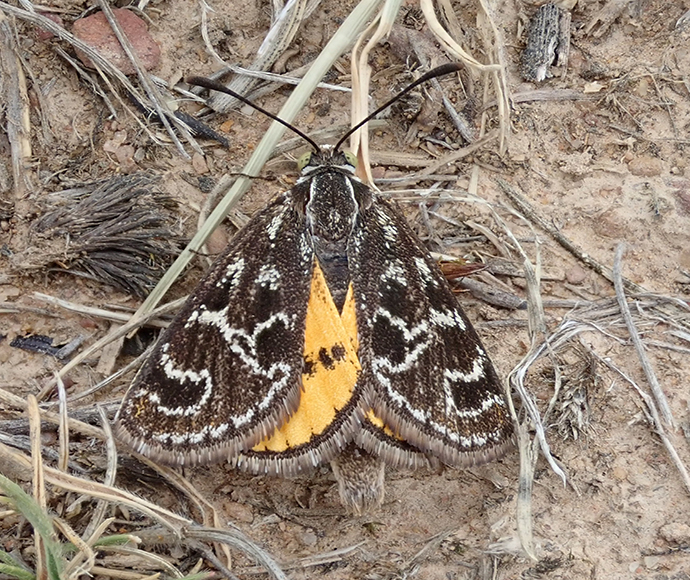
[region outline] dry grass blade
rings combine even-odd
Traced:
[[[353,49],[352,68],[352,100],[351,123],[353,127],[369,115],[369,83],[371,75],[371,68],[368,63],[371,50],[378,44],[380,40],[389,35],[401,5],[401,0],[386,0],[383,8],[375,21],[360,35]],[[351,136],[350,143],[352,151],[359,157],[365,176],[365,180],[368,184],[373,185],[373,178],[371,172],[368,145],[368,129],[364,127]],[[358,57],[357,54],[359,46],[370,33],[376,26],[376,31],[367,42]]]
[[[482,10],[478,15],[477,19],[489,56],[489,60],[499,65],[501,69],[491,72],[498,110],[499,132],[499,149],[501,153],[505,153],[510,135],[510,124],[511,98],[506,69],[505,48],[493,14],[494,3],[488,3],[484,0],[479,0]],[[482,117],[481,133],[485,133],[487,120],[486,109]],[[484,101],[485,105],[489,99],[488,91],[486,91]]]
[[[64,521],[60,518],[55,518],[55,525],[74,547],[78,550],[75,556],[65,567],[64,572],[67,580],[75,580],[85,573],[88,573],[95,563],[96,555],[92,548]]]
[[[29,416],[30,429],[32,466],[33,476],[32,480],[33,496],[40,508],[45,512],[47,504],[45,486],[43,463],[41,451],[41,438],[40,413],[36,398],[31,394],[27,400],[27,409]],[[39,530],[34,529],[34,539],[36,547],[36,575],[39,579],[48,574],[45,558],[43,538]]]
[[[538,560],[534,548],[532,517],[532,495],[534,476],[534,471],[538,454],[534,444],[537,440],[531,441],[526,424],[519,424],[516,431],[520,462],[518,484],[518,494],[516,508],[516,528],[521,547],[532,560]]]
[[[648,358],[643,345],[639,334],[635,326],[626,300],[623,283],[622,274],[622,259],[625,248],[624,244],[620,243],[616,249],[612,275],[618,303],[632,341],[639,358],[653,394],[660,409],[665,423],[672,428],[675,428],[675,422],[667,400]]]
[[[57,386],[59,406],[59,427],[58,431],[59,435],[59,454],[58,469],[66,473],[69,456],[69,430],[67,410],[67,399],[64,384],[60,376],[56,373],[55,378]]]
[[[99,546],[99,551],[112,554],[121,554],[126,556],[135,557],[142,562],[143,566],[149,563],[153,569],[158,569],[162,570],[168,575],[173,578],[183,578],[185,575],[173,565],[168,560],[165,555],[160,555],[149,551],[127,546],[115,545],[113,546]]]
[[[37,300],[51,304],[72,312],[75,312],[86,316],[98,318],[115,322],[125,323],[130,319],[131,315],[126,313],[87,306],[61,299],[39,292],[34,292],[33,295]],[[154,319],[147,322],[147,326],[158,328],[167,328],[170,321]]]
[[[107,460],[106,471],[104,479],[104,485],[113,487],[117,471],[117,451],[109,420],[105,412],[99,404],[97,407],[101,420],[101,425],[104,431],[105,436]],[[95,532],[101,525],[105,518],[106,510],[108,506],[107,502],[103,500],[99,500],[92,514],[89,522],[82,534],[82,539],[87,540],[93,536]]]
[[[354,545],[314,555],[301,558],[289,564],[284,566],[284,569],[303,568],[318,566],[335,562],[341,561],[343,556],[350,554],[366,543],[366,541],[362,541]]]
[[[491,131],[471,144],[449,154],[443,156],[429,165],[423,170],[414,175],[421,177],[428,176],[457,161],[458,161],[479,150],[495,139],[498,135],[496,131]]]

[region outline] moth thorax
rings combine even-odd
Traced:
[[[344,303],[350,279],[347,254],[348,243],[356,218],[358,209],[352,185],[348,176],[335,169],[331,169],[319,173],[312,178],[310,185],[310,198],[306,207],[307,220],[311,233],[313,248],[336,306],[340,311]]]
[[[354,191],[350,179],[340,171],[330,170],[318,174],[313,177],[310,184],[310,194],[306,209],[308,223],[313,235],[326,240],[335,241],[345,239],[350,236],[357,214],[357,205],[354,195]]]

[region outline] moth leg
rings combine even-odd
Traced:
[[[341,503],[349,513],[358,516],[369,513],[381,506],[384,498],[385,463],[381,458],[370,454],[351,443],[347,448],[331,461],[332,470],[337,481]]]

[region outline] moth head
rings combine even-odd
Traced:
[[[310,151],[303,154],[297,159],[298,169],[302,174],[309,173],[311,167],[334,166],[343,168],[354,174],[357,166],[357,158],[351,151],[342,151],[334,150],[328,146],[324,146],[321,151],[316,152]]]

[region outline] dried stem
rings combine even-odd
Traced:
[[[648,358],[646,352],[634,323],[626,300],[622,275],[622,259],[625,248],[624,243],[619,243],[616,249],[612,275],[618,303],[627,328],[639,358],[653,394],[661,411],[665,423],[673,429],[675,428],[675,422],[667,400]]]

